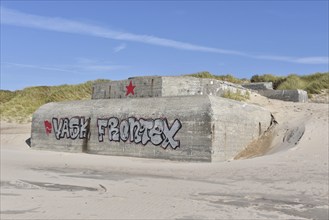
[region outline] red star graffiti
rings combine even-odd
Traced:
[[[127,96],[131,93],[133,96],[134,94],[134,90],[136,86],[134,86],[132,85],[132,81],[129,82],[131,83],[127,86],[126,87],[127,91],[126,92],[126,96]]]
[[[48,136],[51,132],[52,128],[52,124],[47,120],[45,120],[44,123],[46,133]]]

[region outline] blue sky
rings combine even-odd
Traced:
[[[102,78],[116,80],[125,79],[132,76],[155,75],[178,75],[206,71],[219,75],[230,74],[240,78],[249,78],[253,75],[270,73],[276,75],[285,75],[293,73],[302,74],[328,71],[328,1],[182,1],[158,1],[154,2],[146,1],[1,1],[1,89],[17,90],[30,86],[47,85],[74,84]]]

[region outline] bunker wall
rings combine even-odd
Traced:
[[[266,130],[270,123],[271,119],[269,112],[260,107],[214,96],[203,96],[188,96],[166,97],[135,99],[108,99],[51,103],[44,105],[34,113],[32,124],[31,147],[37,149],[76,152],[82,152],[120,156],[128,156],[150,158],[157,158],[188,161],[223,161],[233,157]]]
[[[241,86],[231,83],[213,79],[207,79],[184,76],[178,77],[169,77],[150,76],[146,77],[136,77],[125,80],[93,84],[92,99],[111,99],[134,98],[157,97],[182,96],[199,95],[208,95],[221,96],[228,91],[235,93],[245,94],[248,90]],[[133,86],[131,90],[127,90],[129,86]],[[127,91],[133,91],[131,93]]]
[[[212,110],[212,128],[213,152],[212,161],[223,161],[231,159],[235,156],[250,143],[254,140],[256,140],[267,130],[271,123],[271,113],[265,109],[261,107],[231,100],[221,99],[214,97],[209,97],[211,102]]]
[[[228,82],[217,80],[205,78],[201,78],[201,84],[203,89],[203,93],[206,94],[218,96],[222,96],[224,93],[228,92],[235,93],[239,93],[243,95],[245,95],[248,91],[247,89],[239,85]]]
[[[97,83],[93,85],[92,99],[117,99],[135,97],[133,98],[156,97],[162,96],[161,92],[162,86],[162,81],[161,77],[154,76],[156,77],[137,77],[126,80],[106,82],[104,83]],[[127,88],[130,84],[131,81],[133,88],[134,86],[133,93],[127,94]]]
[[[150,158],[159,158],[176,160],[195,161],[211,161],[211,140],[210,129],[211,119],[209,114],[210,110],[210,102],[208,96],[200,96],[196,97],[181,97],[159,98],[129,99],[118,99],[96,100],[50,103],[43,106],[33,115],[31,144],[32,148],[61,151],[78,152],[85,152],[99,154],[104,154],[118,156],[128,156]],[[82,132],[81,139],[79,135],[81,132],[79,126],[83,126],[90,117],[90,124],[83,127],[82,130],[87,131],[88,134]],[[51,131],[47,133],[45,123],[51,124]]]
[[[307,102],[308,100],[308,95],[306,91],[302,90],[260,90],[259,93],[260,94],[264,96],[272,99],[276,99],[285,101],[300,102]]]
[[[273,90],[273,83],[271,82],[259,82],[257,83],[253,83],[243,84],[242,86],[249,89],[256,90]]]
[[[162,77],[162,95],[167,97],[170,96],[179,96],[198,95],[202,95],[204,94],[202,90],[200,78],[190,77]]]
[[[229,91],[233,93],[239,93],[244,95],[248,90],[242,86],[236,85],[231,83],[213,79],[203,78],[199,78],[183,76],[184,77],[162,77],[162,96],[175,96],[198,95],[205,95],[222,96],[225,92]]]

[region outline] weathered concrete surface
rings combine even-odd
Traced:
[[[239,93],[243,95],[250,92],[250,89],[257,91],[264,96],[273,99],[277,99],[285,101],[302,102],[307,102],[308,100],[307,92],[303,90],[273,90],[272,82],[265,82],[240,85],[218,80],[205,78],[198,78],[185,76],[175,77],[150,76],[146,77],[135,77],[124,80],[101,83],[97,83],[93,85],[92,99],[113,99],[134,98],[157,97],[184,96],[197,95],[203,95],[222,96],[226,92]]]
[[[272,118],[270,112],[261,107],[255,106],[244,103],[212,96],[208,96],[211,102],[211,108],[213,112],[211,123],[212,123],[212,131],[211,136],[213,141],[212,146],[213,155],[212,156],[212,161],[224,161],[233,158],[253,140],[256,140],[270,127]]]
[[[259,93],[260,94],[264,96],[272,99],[276,99],[285,101],[300,102],[307,102],[308,100],[308,95],[306,91],[302,90],[260,90]]]
[[[34,113],[32,123],[31,147],[37,149],[79,152],[83,151],[89,153],[127,156],[192,161],[222,161],[232,158],[250,142],[256,139],[269,127],[271,120],[270,113],[263,108],[214,96],[178,96],[176,97],[166,97],[135,99],[115,99],[95,100],[49,103],[43,106]],[[90,123],[87,122],[90,117]]]
[[[222,96],[225,92],[229,91],[233,93],[239,93],[245,95],[248,91],[248,90],[239,85],[223,81],[212,79],[206,78],[202,78],[188,77],[185,76],[181,77],[162,77],[162,96],[176,96],[197,95],[201,95]]]
[[[242,84],[243,87],[254,90],[273,90],[273,83],[271,82],[257,82],[259,83],[254,83]]]
[[[150,76],[146,77],[135,77],[125,80],[106,82],[98,83],[94,84],[92,94],[92,99],[111,99],[128,98],[132,98],[140,97],[138,98],[149,97],[157,97],[162,96],[162,77],[156,76]],[[127,87],[132,81],[132,86],[134,86],[133,90],[133,94],[131,93],[127,94]]]
[[[115,81],[94,84],[93,88],[92,99],[104,99],[127,98],[134,98],[157,97],[179,96],[200,95],[210,95],[221,96],[226,91],[237,93],[244,94],[249,90],[241,86],[231,83],[213,79],[189,77],[186,76],[176,77],[147,76],[149,77],[134,77],[127,80]],[[130,84],[132,88],[130,93],[127,91]]]
[[[259,93],[260,94],[268,98],[281,100],[285,101],[300,102],[307,102],[308,100],[308,95],[306,91],[302,90],[273,90],[273,87],[272,82],[261,82],[257,83],[243,84],[242,86],[246,88],[258,91]]]

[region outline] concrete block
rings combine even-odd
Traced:
[[[92,99],[112,99],[133,98],[156,97],[161,96],[162,92],[162,82],[161,77],[155,76],[153,77],[136,77],[130,78],[126,80],[106,82],[100,83],[96,83],[93,87],[92,95]]]
[[[308,100],[308,95],[306,91],[302,90],[262,90],[258,93],[264,96],[272,99],[276,99],[285,101],[300,102],[307,102]]]
[[[53,103],[49,103],[39,108],[33,115],[32,123],[31,148],[38,149],[75,152],[84,152],[98,154],[152,158],[157,158],[188,161],[222,161],[233,158],[237,154],[252,141],[256,139],[270,126],[271,118],[270,112],[260,107],[214,96],[204,95],[191,96],[162,97],[137,99],[102,99]]]
[[[226,90],[235,93],[240,92],[240,94],[244,94],[249,90],[241,86],[231,83],[213,79],[189,77],[185,76],[175,77],[147,76],[149,77],[138,77],[130,78],[127,80],[115,81],[103,83],[97,83],[93,85],[92,99],[113,99],[134,98],[157,97],[182,96],[197,95],[208,95],[221,96]]]
[[[259,91],[257,90],[273,90],[273,83],[271,82],[259,82],[257,83],[253,83],[243,84],[242,86],[249,89],[255,90]]]
[[[243,84],[242,86],[249,89],[256,90],[262,95],[269,98],[274,99],[282,100],[284,101],[303,102],[307,102],[308,100],[308,95],[306,91],[302,90],[273,90],[273,87],[272,82],[261,82],[257,83]]]

